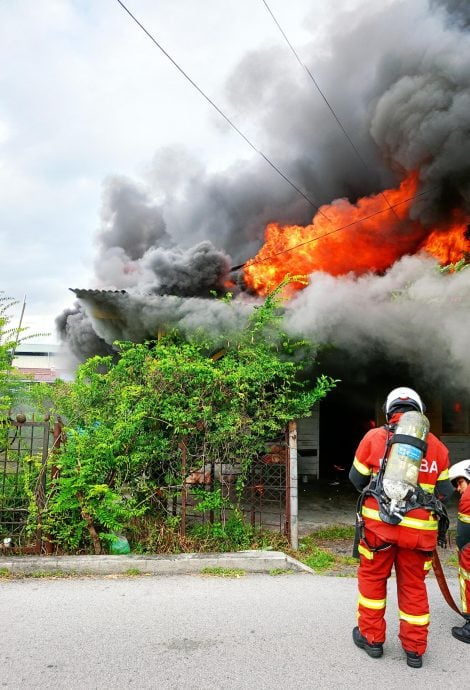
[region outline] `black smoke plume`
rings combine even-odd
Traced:
[[[388,3],[363,3],[357,10],[339,9],[320,32],[315,8],[306,19],[313,38],[309,44],[295,47],[351,138],[356,151],[344,135],[314,85],[279,34],[279,44],[245,55],[229,78],[219,101],[263,152],[318,206],[344,196],[352,201],[395,185],[410,171],[419,170],[419,192],[410,214],[431,230],[434,223],[447,217],[451,207],[470,213],[470,47],[468,2],[453,0],[398,0]],[[209,297],[212,290],[222,293],[229,285],[229,267],[251,258],[261,246],[267,222],[306,224],[317,210],[260,158],[234,163],[223,172],[210,173],[179,148],[157,151],[142,182],[113,176],[105,184],[95,267],[95,288],[127,291],[100,296],[79,290],[80,308],[59,318],[61,334],[81,359],[104,342],[109,348],[115,338],[143,339],[154,336],[159,327],[179,326],[189,337],[193,329],[205,328],[216,334],[242,323],[253,302],[238,284],[231,307]],[[366,360],[368,348],[394,359],[401,358],[446,380],[462,378],[470,391],[470,378],[461,334],[470,332],[466,306],[470,298],[469,271],[453,276],[442,276],[426,257],[416,257],[409,264],[405,258],[383,276],[333,278],[322,274],[313,278],[310,286],[287,307],[290,329],[312,336],[318,342],[339,342],[344,350]],[[384,314],[394,317],[393,337]],[[410,289],[404,295],[403,276],[408,278]],[[438,294],[449,295],[445,305]]]

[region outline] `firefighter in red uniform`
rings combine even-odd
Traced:
[[[470,644],[470,458],[457,463],[450,468],[449,473],[450,480],[460,494],[460,498],[458,507],[457,530],[456,542],[458,549],[460,593],[461,597],[462,612],[467,621],[462,627],[452,627],[452,634],[456,639]]]
[[[441,515],[446,515],[441,503],[452,495],[453,489],[448,477],[449,457],[447,448],[431,432],[427,436],[427,447],[423,444],[423,455],[419,468],[417,492],[421,502],[413,503],[403,516],[389,522],[385,518],[377,493],[368,488],[374,486],[374,478],[380,477],[381,464],[397,424],[404,413],[413,410],[423,414],[425,409],[420,397],[413,389],[404,387],[395,389],[388,395],[384,407],[387,425],[369,430],[359,444],[349,476],[356,489],[363,492],[358,519],[362,528],[358,549],[360,561],[358,572],[358,626],[353,629],[353,642],[372,658],[382,657],[386,631],[385,617],[387,584],[393,566],[395,566],[400,625],[399,636],[409,666],[419,669],[422,665],[422,657],[426,649],[429,621],[429,609],[425,577],[431,567],[433,550],[437,547],[438,533],[438,516],[429,506],[438,506]]]

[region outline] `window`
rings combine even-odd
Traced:
[[[444,399],[442,407],[442,432],[445,434],[470,434],[469,415],[469,405],[467,401],[457,397],[454,398]]]

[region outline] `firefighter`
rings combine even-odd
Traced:
[[[452,496],[453,488],[449,480],[449,453],[443,443],[430,432],[427,436],[427,446],[423,446],[423,455],[418,469],[416,491],[421,503],[412,502],[412,508],[402,516],[386,522],[378,491],[372,490],[381,474],[380,469],[396,427],[404,412],[415,411],[423,418],[425,408],[418,392],[406,387],[391,390],[383,406],[387,422],[384,426],[369,430],[359,444],[349,476],[356,489],[362,493],[358,508],[358,520],[361,527],[361,537],[358,548],[360,561],[358,571],[358,626],[353,629],[353,642],[372,658],[382,657],[386,633],[385,617],[387,582],[393,566],[395,566],[399,612],[399,638],[405,652],[408,666],[419,669],[422,665],[422,657],[426,650],[429,621],[429,609],[425,577],[432,564],[432,552],[436,548],[438,537],[438,522],[436,514],[429,506],[437,506],[445,512],[440,502]]]
[[[458,548],[459,572],[459,578],[462,612],[467,621],[462,627],[453,627],[451,631],[455,638],[466,643],[470,643],[470,458],[452,465],[449,471],[449,478],[460,495],[458,510],[456,543]]]

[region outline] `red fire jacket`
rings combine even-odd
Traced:
[[[467,546],[470,548],[470,483],[466,490],[461,497],[459,501],[458,508],[457,531],[456,542],[459,549],[461,550]]]
[[[366,497],[362,510],[365,527],[373,532],[383,541],[397,544],[402,547],[430,551],[434,550],[437,544],[437,534],[438,522],[434,513],[422,508],[417,508],[407,513],[398,525],[391,525],[382,521],[379,515],[379,508],[376,498]],[[422,461],[418,478],[418,482],[422,489],[430,493],[434,493],[444,501],[453,493],[453,488],[448,478],[449,456],[447,448],[435,435],[429,433],[427,440],[427,452]],[[384,455],[388,432],[384,426],[370,430],[363,438],[357,449],[349,477],[358,490],[362,491],[379,471],[381,462]],[[394,425],[399,419],[402,413],[396,413],[389,422]]]

